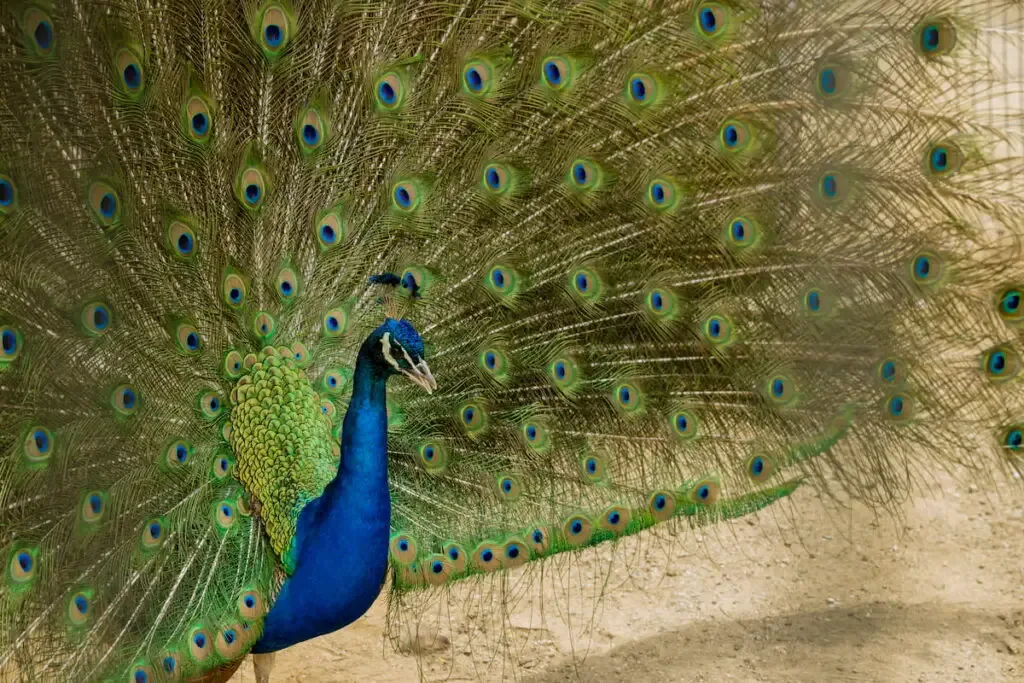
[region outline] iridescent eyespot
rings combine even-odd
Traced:
[[[655,522],[663,522],[672,517],[675,511],[676,505],[676,498],[670,491],[658,491],[650,495],[648,502],[648,510],[652,516]]]
[[[580,546],[586,543],[590,538],[592,534],[592,524],[587,517],[578,514],[569,517],[563,526],[563,536],[568,544],[574,546]]]
[[[607,483],[608,479],[608,472],[607,465],[604,458],[598,455],[588,454],[583,456],[580,461],[581,473],[585,480],[592,484],[598,484]]]
[[[166,466],[173,469],[182,466],[188,461],[192,453],[191,445],[183,441],[175,441],[168,446],[164,451],[164,462]]]
[[[480,432],[486,427],[487,421],[487,415],[482,405],[476,402],[469,402],[462,405],[458,410],[457,414],[459,422],[469,434],[474,434]]]
[[[721,127],[719,135],[719,139],[722,146],[726,151],[733,152],[742,151],[748,147],[751,138],[749,130],[746,125],[741,122],[734,120],[728,120]]]
[[[774,472],[774,467],[772,461],[768,458],[762,455],[756,455],[748,460],[746,464],[746,471],[749,477],[757,482],[765,482]]]
[[[464,570],[467,563],[467,559],[465,551],[459,545],[452,543],[447,543],[441,550],[451,564],[454,572],[460,572]]]
[[[211,110],[205,99],[197,95],[193,95],[186,103],[183,112],[185,127],[189,136],[193,141],[202,143],[208,140],[213,128],[213,119]]]
[[[15,208],[17,196],[13,181],[6,175],[0,174],[0,216],[6,215],[11,212]]]
[[[490,164],[484,168],[483,177],[483,183],[486,190],[492,194],[505,194],[509,188],[510,173],[508,168],[501,164]]]
[[[727,317],[719,315],[712,315],[707,318],[702,327],[702,332],[706,340],[712,344],[719,347],[723,347],[727,345],[732,341],[733,331],[733,326],[731,322]]]
[[[321,387],[324,392],[333,395],[337,395],[343,393],[349,386],[350,371],[342,368],[325,370],[321,380]]]
[[[292,351],[297,367],[306,368],[310,361],[310,357],[307,349],[305,345],[299,342],[296,342],[291,345],[290,350]]]
[[[280,6],[272,5],[265,9],[260,24],[260,41],[267,58],[274,58],[285,49],[290,39],[291,27],[288,16]]]
[[[315,225],[315,230],[318,242],[322,250],[330,249],[340,243],[344,237],[344,232],[342,220],[340,215],[337,211],[333,211],[322,216]]]
[[[518,479],[511,475],[502,475],[497,478],[497,488],[500,499],[506,502],[512,502],[518,499],[522,493],[522,489]]]
[[[670,427],[675,436],[684,440],[690,440],[696,438],[698,434],[699,425],[699,421],[695,414],[690,410],[677,410],[669,415]]]
[[[269,312],[263,311],[259,311],[253,319],[252,328],[254,334],[265,342],[275,335],[276,329],[276,320]]]
[[[656,101],[659,95],[657,82],[650,76],[643,74],[634,74],[628,79],[627,90],[628,101],[634,105],[645,107]]]
[[[90,185],[88,192],[88,200],[97,221],[103,229],[113,228],[119,223],[121,215],[121,206],[118,193],[109,185],[103,182],[95,182]]]
[[[386,110],[393,110],[399,107],[403,103],[405,96],[405,87],[402,79],[397,72],[390,72],[379,79],[375,87],[375,95],[378,106]]]
[[[104,302],[93,302],[83,306],[80,318],[82,327],[87,334],[91,336],[100,336],[108,332],[112,323],[112,314],[110,309]]]
[[[1002,445],[1009,451],[1011,455],[1019,455],[1024,448],[1024,425],[1014,425],[1005,431],[1002,438]]]
[[[329,337],[338,337],[344,334],[348,327],[348,315],[344,309],[339,308],[333,308],[326,312],[323,317],[323,330],[325,335]]]
[[[71,596],[68,601],[67,610],[67,614],[68,620],[72,626],[82,626],[89,620],[92,603],[91,597],[91,591],[79,591]]]
[[[547,553],[550,549],[551,537],[550,532],[546,526],[538,526],[530,529],[527,533],[527,540],[535,555],[541,556]]]
[[[715,479],[708,478],[700,481],[691,489],[690,496],[691,502],[706,505],[714,504],[718,499],[720,491],[720,483]]]
[[[957,45],[957,32],[950,20],[943,18],[927,19],[919,23],[913,31],[915,48],[919,54],[927,58],[937,58],[947,54]]]
[[[152,550],[163,545],[166,537],[164,521],[160,518],[153,518],[144,522],[140,537],[141,546],[145,550]]]
[[[261,592],[256,590],[246,590],[242,592],[237,601],[237,606],[239,614],[246,619],[258,619],[265,615],[265,602]]]
[[[189,647],[192,658],[197,662],[202,662],[208,658],[212,653],[212,644],[205,629],[201,628],[195,628],[190,632],[189,641]]]
[[[567,357],[557,358],[548,365],[548,374],[551,379],[557,388],[566,393],[571,393],[578,386],[580,378],[580,372],[577,364],[574,359]]]
[[[37,425],[29,429],[25,437],[22,448],[23,454],[29,464],[42,465],[51,457],[53,448],[53,437],[51,432],[47,428]]]
[[[132,415],[137,412],[140,402],[138,394],[135,388],[129,385],[123,385],[116,387],[111,397],[111,403],[114,408],[119,414],[127,416]]]
[[[1020,362],[1017,354],[1009,345],[1002,345],[987,350],[982,356],[982,361],[985,374],[990,379],[997,382],[1004,382],[1013,378],[1018,374]]]
[[[655,287],[650,289],[646,292],[644,300],[646,311],[655,318],[666,322],[674,319],[678,310],[678,300],[674,292],[661,287]]]
[[[246,295],[246,283],[240,275],[234,273],[230,273],[223,279],[222,291],[223,297],[226,304],[231,307],[236,308],[240,306],[244,303]]]
[[[178,220],[170,222],[166,235],[166,245],[171,255],[178,259],[187,259],[193,257],[196,246],[196,238],[194,230],[184,222]]]
[[[722,34],[725,31],[729,17],[727,11],[723,6],[716,3],[706,3],[698,7],[696,14],[696,25],[699,32],[706,37],[715,37]]]
[[[213,505],[213,514],[217,527],[221,530],[226,531],[234,525],[237,516],[234,504],[229,501],[219,501]]]
[[[80,520],[88,524],[94,524],[100,521],[103,517],[107,507],[107,497],[105,493],[101,491],[90,491],[83,495],[80,505]]]
[[[1022,292],[1024,288],[1017,286],[1014,286],[1003,289],[998,295],[997,300],[998,300],[997,309],[1000,316],[1006,321],[1016,323],[1024,319],[1024,307],[1022,307]]]
[[[876,365],[876,377],[885,385],[900,385],[906,380],[908,371],[906,365],[900,360],[896,358],[885,358]]]
[[[403,564],[410,564],[416,559],[418,551],[416,542],[412,537],[407,534],[397,534],[391,538],[390,545],[390,554],[394,561]]]
[[[796,401],[797,397],[796,383],[792,378],[785,375],[776,375],[767,380],[765,393],[770,402],[779,406],[786,406],[791,404]]]
[[[32,47],[36,53],[42,56],[49,56],[53,54],[56,46],[56,40],[54,30],[54,25],[50,17],[40,9],[36,7],[30,7],[23,16],[22,24]]]
[[[420,200],[420,194],[414,182],[404,181],[396,184],[392,190],[393,205],[399,210],[405,212],[412,212],[419,206]]]
[[[639,413],[643,406],[643,395],[639,388],[634,383],[628,382],[622,382],[614,386],[612,394],[612,400],[614,405],[625,413]]]
[[[263,172],[259,169],[254,167],[248,167],[242,171],[239,178],[238,187],[238,194],[239,200],[243,206],[249,209],[258,209],[264,202],[267,189],[266,182]]]
[[[443,472],[448,465],[449,459],[448,449],[445,443],[439,440],[430,440],[419,445],[418,452],[418,457],[421,464],[426,471],[435,474]]]
[[[674,183],[666,178],[657,178],[648,185],[647,194],[647,199],[648,205],[657,211],[662,212],[668,211],[674,208],[678,203],[677,191]]]
[[[210,420],[218,418],[221,414],[224,408],[223,401],[217,391],[210,390],[200,393],[198,403],[200,411],[204,417]]]
[[[943,262],[936,254],[929,252],[923,252],[914,256],[911,261],[911,275],[914,282],[919,285],[927,287],[938,284],[943,278],[944,273]]]
[[[900,393],[887,396],[883,402],[885,416],[889,419],[898,422],[907,422],[915,415],[915,403],[913,398],[908,394]]]
[[[827,205],[835,205],[845,200],[850,191],[850,182],[846,175],[838,171],[831,170],[824,173],[820,176],[816,185],[816,189],[821,202]]]
[[[38,551],[34,548],[21,548],[15,550],[11,555],[8,564],[8,576],[17,584],[24,584],[29,582],[34,579],[38,568],[37,557]]]
[[[631,513],[629,509],[623,506],[614,506],[605,510],[602,514],[600,521],[601,528],[616,534],[621,534],[625,532],[631,519]]]
[[[311,108],[304,113],[297,122],[296,131],[301,150],[305,153],[310,153],[321,147],[327,135],[327,128],[325,119],[317,109]]]
[[[179,350],[187,354],[193,354],[201,351],[202,340],[198,331],[193,325],[186,323],[179,323],[175,329],[175,338]]]
[[[601,179],[601,170],[594,162],[584,159],[579,159],[573,162],[570,172],[570,180],[571,186],[578,190],[591,190],[597,187]]]
[[[482,60],[475,60],[466,64],[463,70],[463,85],[465,90],[472,95],[477,96],[483,96],[491,91],[493,79],[493,69],[490,64]]]
[[[501,560],[502,554],[501,548],[495,543],[485,542],[478,545],[472,556],[472,561],[475,568],[480,571],[485,572],[491,572],[496,571],[501,568],[502,564]]]
[[[542,82],[548,87],[554,90],[562,90],[571,84],[574,76],[571,63],[565,58],[556,56],[547,58],[543,61],[541,69],[542,73]]]
[[[288,267],[284,267],[278,273],[276,289],[280,297],[285,300],[290,300],[299,292],[299,277],[294,268]]]
[[[119,51],[115,60],[117,71],[120,77],[120,84],[126,93],[133,96],[138,94],[143,85],[143,69],[139,57],[130,49],[124,48]]]
[[[839,99],[849,91],[852,80],[852,74],[846,66],[838,63],[827,62],[817,67],[813,73],[813,78],[816,92],[822,99],[829,101]]]
[[[214,478],[220,480],[227,478],[230,475],[234,459],[230,453],[226,452],[222,452],[214,456],[211,467]]]
[[[22,339],[19,329],[5,325],[0,327],[0,367],[14,360],[20,354],[22,346]]]

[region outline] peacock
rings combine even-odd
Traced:
[[[660,525],[702,526],[756,513],[811,483],[883,510],[942,470],[966,470],[979,484],[1017,472],[1024,454],[1024,394],[1021,389],[1024,202],[1013,186],[1022,168],[1019,41],[1024,17],[1013,0],[96,0],[11,0],[0,11],[0,419],[0,667],[5,679],[79,681],[223,680],[249,652],[266,655],[352,623],[386,590],[395,602],[443,596],[456,581],[529,581],[555,558]]]

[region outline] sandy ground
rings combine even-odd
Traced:
[[[416,638],[402,637],[399,653],[383,641],[388,606],[382,598],[364,618],[342,631],[278,653],[271,682],[323,681],[510,680],[533,681],[890,681],[926,683],[1024,681],[1024,496],[1019,485],[976,486],[944,481],[939,489],[902,506],[902,520],[858,508],[844,515],[829,514],[815,490],[799,490],[791,502],[751,518],[671,537],[648,533],[575,558],[573,567],[584,573],[611,566],[601,602],[579,600],[567,627],[563,618],[539,615],[539,598],[519,600],[504,625],[516,648],[510,657],[487,656],[494,649],[472,629],[481,616],[465,606],[440,628],[428,626]],[[249,660],[231,681],[252,683],[256,678]],[[542,597],[554,606],[557,596],[549,582]],[[482,583],[462,590],[479,598]]]

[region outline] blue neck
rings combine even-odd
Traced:
[[[387,446],[386,375],[376,370],[369,354],[369,339],[359,353],[355,369],[352,398],[344,419],[339,470],[320,498],[308,504],[300,514],[296,536],[298,552],[296,570],[286,582],[265,621],[263,634],[253,652],[271,652],[344,627],[362,615],[371,605],[379,593],[385,578],[390,530],[390,502],[387,474]]]

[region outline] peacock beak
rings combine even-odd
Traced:
[[[411,371],[400,367],[400,371],[414,383],[423,388],[430,395],[437,387],[437,383],[425,361],[421,359],[418,363],[413,364],[410,358]],[[406,356],[408,360],[408,354]]]

